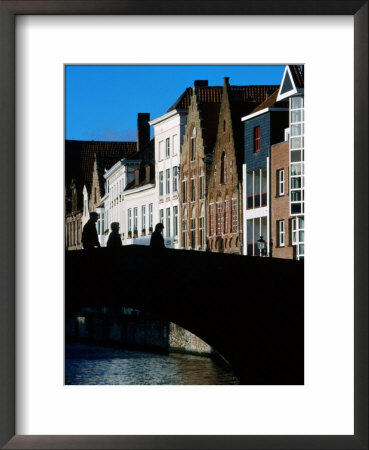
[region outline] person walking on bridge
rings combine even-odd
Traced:
[[[96,212],[91,212],[90,214],[90,218],[83,228],[82,235],[82,240],[83,248],[86,249],[93,249],[97,247],[100,247],[100,244],[98,238],[96,227],[95,225],[98,220],[99,216]]]
[[[112,222],[111,225],[111,230],[112,230],[109,236],[107,243],[107,247],[115,248],[123,246],[122,245],[122,243],[119,231],[120,226],[118,222]]]
[[[155,231],[152,233],[150,241],[150,247],[154,249],[163,249],[165,248],[164,239],[162,234],[164,227],[162,223],[158,223],[155,227]]]

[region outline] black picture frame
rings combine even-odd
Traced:
[[[25,0],[0,1],[0,184],[2,196],[6,206],[0,219],[0,400],[0,445],[7,449],[94,449],[289,449],[368,449],[368,125],[368,1],[362,0],[229,0],[225,2],[210,0],[154,0],[56,0]],[[354,17],[355,64],[354,115],[355,125],[354,134],[355,144],[354,153],[355,179],[354,220],[354,300],[355,310],[354,421],[354,435],[344,436],[179,436],[97,436],[93,435],[81,436],[15,436],[15,374],[15,297],[16,289],[15,266],[15,228],[16,224],[15,209],[16,188],[15,165],[15,16],[21,14],[140,14],[147,14],[266,15],[350,15]]]

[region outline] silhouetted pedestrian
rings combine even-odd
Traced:
[[[90,218],[83,228],[82,235],[82,240],[83,248],[86,249],[92,249],[98,247],[100,247],[100,245],[96,228],[96,225],[95,225],[98,220],[99,216],[96,212],[91,212],[90,214]]]
[[[118,222],[112,222],[111,225],[111,230],[112,230],[109,236],[107,243],[107,247],[117,248],[122,246],[122,243],[121,238],[119,233],[119,229],[120,227]]]
[[[163,249],[165,248],[164,239],[162,234],[164,227],[162,223],[158,223],[155,227],[155,231],[152,233],[150,241],[150,247],[154,249]]]

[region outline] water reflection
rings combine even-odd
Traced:
[[[217,385],[240,384],[228,366],[221,362],[210,358],[174,353],[168,355],[114,348],[110,348],[86,344],[67,342],[66,346],[65,359],[65,384],[82,385]]]

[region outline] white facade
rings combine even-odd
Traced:
[[[162,222],[164,226],[163,234],[166,247],[171,248],[179,248],[180,242],[180,213],[179,209],[180,205],[179,198],[180,193],[179,178],[180,152],[183,140],[187,118],[187,110],[183,110],[175,109],[149,122],[154,128],[155,152],[155,177],[154,226],[158,222]]]
[[[145,185],[132,188],[125,192],[123,198],[123,215],[124,219],[121,223],[121,230],[123,230],[124,235],[122,239],[123,245],[130,245],[134,244],[143,245],[150,245],[150,236],[155,226],[155,184],[145,184]]]
[[[119,222],[122,241],[127,236],[127,231],[125,226],[127,222],[126,220],[124,208],[124,191],[128,184],[134,180],[135,176],[135,169],[138,169],[140,165],[141,160],[123,159],[117,163],[107,171],[105,172],[104,177],[106,180],[105,194],[102,200],[105,208],[99,208],[100,220],[102,220],[100,231],[105,235],[104,242],[100,241],[101,245],[105,245],[105,238],[107,242],[107,239],[111,231],[110,226],[112,222]]]

